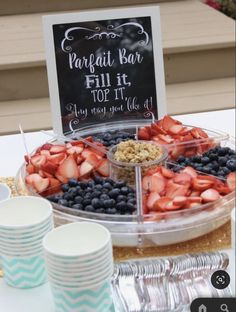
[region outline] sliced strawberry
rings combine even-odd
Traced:
[[[43,144],[40,148],[41,152],[43,150],[50,150],[53,145],[54,144],[47,143],[45,144]]]
[[[197,190],[193,191],[190,193],[190,197],[199,197],[201,193],[200,191],[195,191]]]
[[[145,175],[149,175],[149,176],[154,174],[155,173],[162,171],[161,170],[159,166],[153,168],[149,168],[145,173]]]
[[[155,205],[154,205],[157,200],[161,198],[160,197],[159,193],[155,192],[151,192],[148,197],[147,202],[147,207],[151,210],[155,210]]]
[[[231,192],[227,184],[226,184],[221,181],[216,179],[216,181],[214,185],[214,189],[216,189],[220,194],[225,195],[230,193]]]
[[[67,154],[65,153],[61,153],[57,154],[51,155],[48,157],[48,160],[56,165],[58,165],[64,161],[67,157]]]
[[[192,134],[188,132],[188,133],[183,136],[182,141],[182,142],[186,142],[191,141],[195,138],[191,135]]]
[[[151,192],[156,192],[160,194],[165,188],[166,184],[165,178],[159,173],[156,173],[151,176],[145,176],[143,179],[143,188],[146,192],[148,190]]]
[[[231,172],[227,177],[227,178],[226,182],[228,187],[230,190],[231,191],[235,191],[236,187],[236,172]]]
[[[41,177],[46,178],[52,178],[55,176],[45,171],[41,170],[39,170],[39,173]]]
[[[168,129],[168,132],[171,134],[178,134],[182,131],[183,127],[184,126],[176,124],[172,126]]]
[[[84,148],[84,143],[82,141],[78,140],[74,141],[70,141],[71,146],[79,146],[83,148]]]
[[[46,163],[41,166],[42,170],[51,174],[54,175],[57,170],[58,167],[59,166],[50,161],[47,161]]]
[[[169,211],[177,210],[181,208],[182,206],[178,204],[174,204],[173,200],[172,202],[171,200],[170,202],[166,204],[166,210]]]
[[[186,173],[192,177],[192,178],[196,178],[197,177],[197,173],[195,169],[189,166],[186,167],[182,170],[181,171],[182,173]]]
[[[188,208],[194,208],[199,206],[200,204],[196,202],[191,202],[189,203],[188,204]]]
[[[189,189],[190,184],[186,185],[182,185],[175,183],[171,180],[170,179],[167,183],[166,190],[166,196],[170,198],[175,198],[177,196],[186,196],[187,193]]]
[[[197,147],[190,147],[192,148],[187,148],[185,151],[185,157],[188,157],[186,158],[194,156],[197,154]]]
[[[157,131],[159,135],[160,134],[167,134],[167,133],[158,123],[158,121],[157,121],[151,125],[153,125],[154,126],[150,126]]]
[[[197,139],[208,138],[208,137],[207,133],[200,128],[196,127],[195,127],[191,129],[191,133],[193,136],[193,137]]]
[[[33,166],[37,168],[41,168],[43,164],[45,164],[47,159],[45,155],[35,155],[31,157],[31,162]]]
[[[41,150],[40,153],[41,155],[45,155],[47,159],[50,155],[51,155],[49,150]]]
[[[190,185],[191,181],[192,181],[192,177],[188,174],[184,172],[180,172],[182,173],[177,173],[174,178],[173,181],[175,183],[183,185]]]
[[[210,188],[201,193],[201,196],[204,202],[212,202],[217,200],[221,198],[221,197],[218,191],[217,191],[214,189]]]
[[[67,178],[63,176],[57,172],[56,172],[55,176],[60,182],[64,183],[64,184],[68,182],[68,178]]]
[[[83,153],[82,151],[81,155],[84,159],[88,159],[86,158],[89,157],[90,154],[93,153],[90,148],[84,148]]]
[[[31,174],[27,176],[26,176],[25,180],[27,185],[28,184],[32,186],[33,186],[33,181],[39,179],[37,180],[41,179],[41,177],[38,173],[35,173]]]
[[[194,178],[192,182],[192,185],[195,191],[196,190],[203,191],[208,189],[212,187],[214,184],[214,182],[209,180],[204,179]]]
[[[68,150],[67,148],[67,152],[66,150],[67,154],[74,154],[74,153],[78,154],[82,153],[84,148],[80,146],[74,146],[70,147]]]
[[[80,155],[79,154],[76,158],[76,161],[79,166],[84,160],[84,158]]]
[[[169,203],[173,203],[172,202],[171,198],[167,197],[163,197],[159,199],[155,202],[155,210],[165,211],[166,210]]]
[[[189,129],[186,127],[182,126],[182,128],[179,134],[182,136],[184,136],[190,133],[190,129]]]
[[[102,159],[97,167],[96,171],[101,175],[105,177],[108,177],[110,173],[109,166],[109,161],[106,159]]]
[[[53,154],[63,153],[66,152],[66,146],[64,145],[53,145],[50,149],[50,153]]]
[[[143,214],[147,214],[149,211],[148,206],[147,208],[147,203],[148,195],[144,194],[143,193],[142,200]]]
[[[49,184],[50,183],[49,178],[41,178],[40,176],[40,179],[34,179],[33,181],[33,185],[36,190],[36,191],[40,193],[44,191],[48,188]]]
[[[72,179],[70,178],[78,179],[79,175],[78,168],[77,164],[72,155],[71,155],[67,157],[59,166],[56,173],[57,175],[61,176],[66,179]]]
[[[100,161],[100,160],[96,155],[95,153],[91,153],[86,159],[87,163],[88,162],[95,168],[99,165]]]
[[[171,154],[171,158],[174,160],[178,158],[179,156],[184,155],[185,151],[185,146],[183,145],[177,145],[172,149]]]
[[[167,131],[173,126],[177,124],[181,124],[180,122],[167,115],[165,116],[164,116],[162,124],[162,128],[166,131]]]
[[[185,196],[176,196],[173,200],[173,204],[180,207],[184,206],[187,202],[187,197]]]
[[[36,172],[35,167],[30,163],[26,165],[26,170],[28,174],[31,174]]]
[[[175,173],[171,170],[162,166],[161,168],[161,172],[163,176],[164,177],[170,179],[174,177],[175,175]]]
[[[188,197],[188,202],[190,203],[194,203],[192,202],[197,203],[201,203],[202,201],[202,197],[198,196],[190,196],[192,197]]]
[[[138,132],[138,138],[141,140],[150,140],[150,138],[151,138],[148,130],[146,129],[148,128],[143,127],[139,129]]]
[[[61,182],[54,178],[49,178],[49,185],[48,192],[49,190],[51,195],[52,194],[59,192],[61,189]]]
[[[159,138],[158,136],[154,136],[153,138],[152,136],[152,140],[159,144],[160,145],[166,145],[167,143]]]
[[[79,174],[80,176],[84,176],[91,173],[94,168],[94,166],[88,162],[86,161],[84,161],[80,166],[79,170]]]
[[[174,142],[174,139],[169,135],[159,134],[158,136],[160,139],[168,144],[170,144]]]

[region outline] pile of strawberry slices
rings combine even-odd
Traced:
[[[191,167],[186,167],[177,173],[163,166],[159,166],[146,172],[145,176],[143,178],[142,182],[144,206],[144,214],[159,212],[164,212],[195,207],[201,204],[213,202],[235,190],[236,173],[234,171],[228,175],[226,182],[220,180],[213,176],[200,175]]]
[[[98,150],[87,146],[81,141],[73,141],[63,144],[53,144],[47,143],[38,148],[34,154],[31,157],[25,156],[26,164],[26,171],[28,175],[25,177],[26,184],[33,188],[38,193],[45,196],[58,192],[62,183],[67,183],[69,179],[86,180],[90,178],[94,175],[99,175],[103,177],[109,177],[109,166],[105,153],[101,152],[101,149],[106,151],[106,147],[102,144],[98,142],[93,142],[93,139],[90,137],[86,139],[97,145],[100,149]]]
[[[156,142],[161,145],[169,145],[169,154],[172,159],[176,159],[180,156],[190,157],[199,154],[201,154],[214,146],[213,140],[209,138],[207,133],[203,130],[201,128],[195,127],[190,128],[185,126],[179,121],[174,119],[167,115],[164,118],[152,123],[149,126],[141,127],[138,132],[138,138],[141,140],[152,140]]]

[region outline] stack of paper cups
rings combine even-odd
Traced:
[[[3,271],[4,280],[11,286],[18,288],[30,288],[38,286],[46,281],[46,274],[42,243],[43,238],[53,227],[52,207],[49,201],[39,197],[27,196],[23,196],[21,197],[15,197],[4,201],[0,203],[0,244],[1,264]]]
[[[73,312],[83,311],[90,312],[103,312],[110,311],[112,304],[112,300],[110,284],[110,280],[113,273],[113,261],[111,237],[110,232],[104,227],[98,224],[85,222],[64,225],[55,229],[46,235],[43,241],[48,277],[52,290],[56,311]]]

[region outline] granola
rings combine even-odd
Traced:
[[[161,158],[162,154],[162,150],[156,145],[151,143],[139,142],[132,140],[127,140],[129,141],[122,142],[117,145],[117,148],[115,153],[114,154],[114,159],[118,161],[129,163],[143,163],[145,162],[157,160]]]

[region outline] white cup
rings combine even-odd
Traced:
[[[52,206],[50,202],[40,197],[28,196],[20,196],[11,198],[0,203],[0,229],[14,231],[17,233],[32,231],[38,229],[43,225],[51,218],[52,214]]]
[[[4,183],[0,183],[0,202],[4,200],[9,199],[11,195],[11,189]]]
[[[72,258],[71,260],[78,258],[78,259],[87,261],[89,259],[94,258],[98,256],[106,250],[111,243],[111,236],[109,231],[104,227],[98,224],[90,222],[77,222],[64,225],[56,228],[45,236],[43,240],[43,244],[45,251],[46,256],[51,254],[55,258],[62,260],[59,258],[66,259]]]

